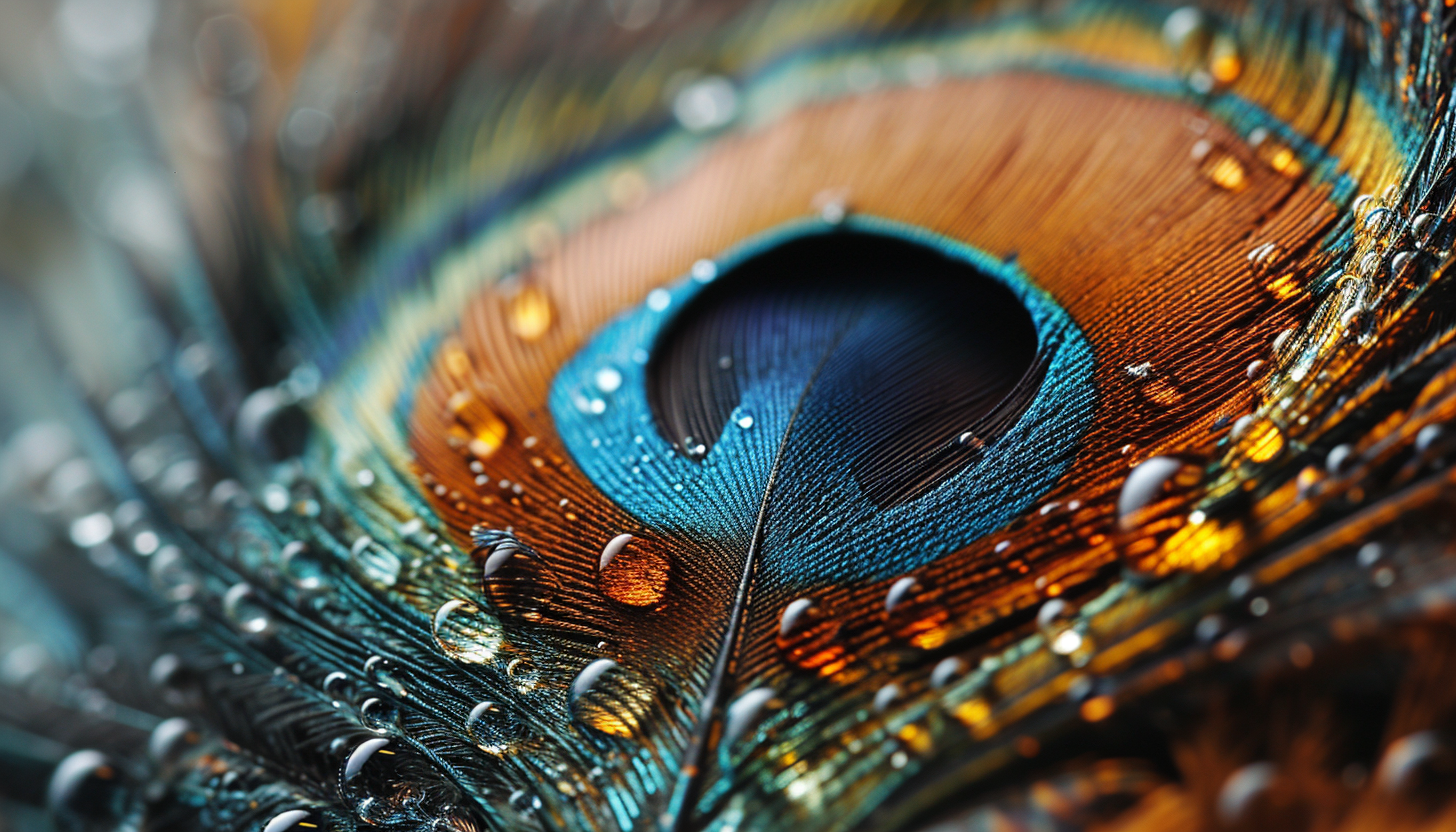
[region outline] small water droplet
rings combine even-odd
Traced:
[[[1147,508],[1167,496],[1172,486],[1186,484],[1183,477],[1196,475],[1196,469],[1186,474],[1184,468],[1193,468],[1177,458],[1165,456],[1154,456],[1138,464],[1128,475],[1119,494],[1117,506],[1119,523],[1125,530],[1139,525],[1139,516]]]
[[[509,301],[508,320],[511,331],[520,339],[529,342],[537,341],[549,330],[553,319],[553,306],[549,297],[541,288],[533,285],[525,285]]]
[[[1283,450],[1285,442],[1282,431],[1273,421],[1266,418],[1256,418],[1242,433],[1235,445],[1250,461],[1262,463],[1273,459]]]
[[[151,759],[159,765],[169,765],[176,762],[187,750],[198,743],[201,736],[189,720],[181,717],[172,717],[161,722],[152,730],[148,742],[148,752]]]
[[[375,685],[390,692],[396,697],[402,699],[408,697],[408,689],[400,678],[399,670],[394,662],[380,655],[372,655],[365,662],[363,668],[366,677]]]
[[[531,815],[540,810],[543,804],[538,796],[524,789],[516,789],[510,794],[508,801],[511,808],[523,815]]]
[[[713,261],[709,259],[700,259],[693,264],[690,272],[691,276],[696,282],[703,283],[709,283],[717,277],[718,269],[717,264]]]
[[[570,691],[569,704],[573,718],[582,724],[602,733],[619,737],[630,737],[637,733],[648,718],[654,698],[650,688],[640,676],[610,659],[601,658],[589,663],[573,680]]]
[[[237,583],[228,589],[223,598],[223,607],[224,613],[238,631],[250,636],[263,636],[271,630],[272,622],[267,608],[257,597],[252,587],[246,583]]]
[[[924,586],[915,578],[908,576],[898,579],[888,590],[885,601],[885,619],[887,627],[893,635],[923,649],[932,649],[941,645],[949,635],[949,612],[941,602],[941,592],[936,588]]]
[[[386,587],[392,586],[398,581],[403,565],[400,557],[390,550],[376,542],[369,535],[362,535],[353,542],[350,549],[352,561],[366,577]]]
[[[668,555],[652,542],[640,539],[628,534],[619,534],[606,544],[599,559],[599,583],[604,594],[615,602],[634,607],[648,607],[659,603],[666,593],[671,563]]]
[[[522,657],[517,657],[508,661],[506,670],[507,675],[520,693],[529,693],[535,690],[540,684],[540,671],[529,659]]]
[[[400,711],[395,705],[387,700],[376,697],[366,698],[360,705],[359,710],[364,725],[377,733],[387,733],[398,728],[400,717]]]
[[[619,389],[623,381],[622,373],[614,367],[607,366],[598,369],[593,375],[594,384],[602,393],[610,394]]]
[[[674,97],[672,111],[681,126],[691,132],[705,132],[724,127],[736,117],[739,105],[738,93],[732,82],[722,76],[707,76],[685,86]]]
[[[754,414],[746,408],[740,406],[733,411],[732,419],[735,425],[741,429],[747,430],[753,427],[755,423]]]
[[[1197,164],[1199,172],[1211,183],[1226,191],[1239,192],[1247,188],[1249,183],[1248,174],[1242,162],[1225,148],[1207,139],[1199,139],[1192,147],[1190,155]]]
[[[509,432],[508,426],[487,403],[470,391],[460,390],[451,395],[446,405],[447,415],[453,420],[448,439],[451,445],[468,453],[478,459],[486,459],[494,455],[505,442]]]
[[[660,312],[666,310],[670,304],[672,299],[671,294],[666,290],[661,288],[657,288],[650,291],[647,296],[646,303],[649,309],[656,312]]]
[[[94,750],[80,750],[67,756],[55,767],[46,790],[46,806],[68,829],[115,829],[120,819],[122,807],[126,805],[128,784],[122,770],[103,754]]]
[[[345,698],[349,682],[349,676],[341,671],[334,671],[327,674],[320,683],[320,689],[334,700],[340,700]]]
[[[326,573],[322,565],[311,551],[307,544],[301,541],[291,541],[282,548],[279,555],[281,573],[295,588],[308,592],[318,591],[326,586]]]
[[[180,602],[193,598],[202,588],[202,579],[193,569],[189,561],[180,548],[174,545],[168,545],[162,547],[152,558],[148,566],[148,574],[154,588],[168,600]]]
[[[501,635],[495,623],[472,602],[462,599],[453,599],[441,605],[433,616],[432,629],[436,643],[445,654],[462,663],[480,664],[492,660],[498,652],[501,642]]]

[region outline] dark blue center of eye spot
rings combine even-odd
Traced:
[[[1044,495],[1071,463],[1094,407],[1093,351],[1069,315],[1014,265],[928,231],[860,215],[838,226],[799,222],[758,237],[669,287],[653,290],[643,304],[609,323],[559,371],[549,405],[566,447],[595,486],[650,528],[689,538],[745,542],[762,510],[765,518],[760,579],[806,583],[885,578],[931,561],[1007,523]]]

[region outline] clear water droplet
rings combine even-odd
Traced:
[[[623,381],[622,373],[614,367],[607,366],[599,369],[593,374],[593,380],[598,390],[606,394],[611,394],[620,388]]]
[[[523,722],[495,702],[483,700],[471,709],[464,726],[467,736],[482,750],[492,754],[506,754],[529,736],[529,729]]]
[[[366,698],[360,705],[359,712],[364,725],[370,729],[379,733],[387,733],[398,728],[400,719],[400,711],[395,705],[387,700],[376,697]]]
[[[654,697],[650,688],[642,677],[612,660],[603,658],[591,662],[574,678],[570,692],[569,701],[572,717],[583,725],[605,734],[620,737],[630,737],[637,733],[648,717]]]
[[[313,592],[323,589],[327,583],[326,573],[322,565],[305,542],[292,540],[281,549],[279,557],[281,574],[296,588],[308,592]]]
[[[386,587],[392,586],[398,582],[403,566],[402,560],[397,554],[376,542],[366,534],[356,539],[350,548],[352,561],[366,577]]]
[[[152,558],[148,566],[148,574],[154,588],[166,599],[177,602],[186,601],[196,596],[202,587],[202,580],[180,548],[174,545],[168,545],[162,547]]]
[[[239,632],[251,636],[261,636],[266,634],[272,629],[272,622],[268,609],[257,597],[252,587],[246,583],[238,583],[229,588],[223,599],[223,610],[226,617]]]
[[[513,542],[502,542],[489,548],[488,553],[477,549],[476,558],[482,558],[482,588],[499,614],[538,621],[551,604],[560,587],[559,582],[541,557]]]
[[[432,628],[436,643],[444,653],[457,661],[474,664],[482,664],[494,659],[501,644],[501,635],[496,624],[472,602],[462,599],[453,599],[440,606],[433,618]]]
[[[408,689],[401,679],[399,670],[394,662],[380,655],[373,655],[368,658],[364,664],[364,674],[375,685],[388,691],[398,698],[402,699],[408,697]]]
[[[732,420],[735,425],[741,429],[747,430],[753,427],[755,423],[755,419],[753,413],[746,408],[740,406],[733,411]]]

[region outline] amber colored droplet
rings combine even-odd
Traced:
[[[1268,291],[1280,300],[1289,300],[1299,295],[1301,290],[1294,274],[1286,273],[1275,278],[1266,284]]]
[[[613,601],[630,607],[648,607],[659,603],[665,595],[669,579],[671,562],[667,554],[651,541],[625,534],[613,539],[604,550],[599,567],[599,582],[602,592]]]
[[[1255,462],[1267,462],[1279,454],[1284,446],[1284,437],[1278,426],[1268,419],[1260,419],[1248,427],[1240,438],[1237,446],[1247,458]]]
[[[1292,148],[1279,143],[1270,141],[1260,147],[1260,158],[1274,171],[1288,178],[1296,178],[1304,174],[1304,166]]]
[[[446,405],[447,412],[455,421],[457,430],[452,432],[452,440],[460,445],[471,454],[479,458],[485,458],[494,454],[505,442],[508,432],[508,425],[485,403],[469,391],[461,390],[452,395]]]
[[[1083,719],[1089,722],[1099,722],[1110,716],[1115,710],[1115,702],[1111,697],[1103,695],[1090,698],[1080,706],[1080,713]]]
[[[461,380],[468,378],[474,368],[467,353],[457,340],[451,338],[442,348],[443,361],[448,372],[454,377]]]
[[[984,699],[976,697],[957,705],[952,711],[953,716],[969,728],[973,736],[979,739],[989,736],[994,732],[993,711],[989,703]]]
[[[842,670],[848,663],[848,656],[845,648],[838,638],[842,625],[838,619],[815,605],[810,605],[791,622],[783,620],[776,636],[776,645],[788,661],[802,668],[816,670],[822,675],[827,676]]]
[[[1233,192],[1240,192],[1248,186],[1248,176],[1242,163],[1232,155],[1221,151],[1211,151],[1200,165],[1200,170],[1207,179],[1222,189]]]
[[[903,593],[897,604],[885,611],[886,627],[892,635],[922,649],[933,649],[944,644],[951,632],[948,624],[950,617],[949,612],[941,602],[941,593],[939,589],[922,585],[917,582],[914,587]]]
[[[1232,38],[1224,35],[1214,37],[1210,50],[1209,72],[1215,81],[1221,84],[1230,84],[1237,80],[1242,73],[1244,65],[1239,53],[1237,44]]]
[[[543,290],[535,286],[525,286],[512,297],[509,304],[508,318],[511,331],[524,341],[531,342],[540,338],[550,329],[553,319],[553,307],[549,297]]]

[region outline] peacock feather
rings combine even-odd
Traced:
[[[1142,0],[429,2],[62,0],[0,11],[13,59],[0,62],[1,389],[0,520],[0,830],[602,830],[1436,830],[1456,824],[1456,567],[1449,555],[1456,487],[1448,422],[1456,416],[1452,7],[1441,0],[1235,0],[1180,7]]]

